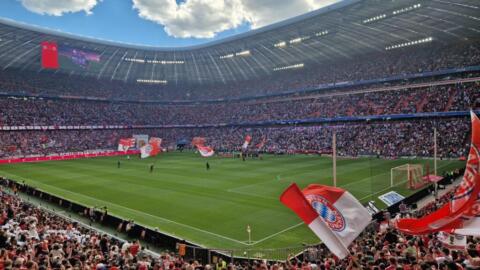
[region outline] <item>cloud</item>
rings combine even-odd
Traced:
[[[103,0],[19,0],[25,8],[32,12],[44,15],[62,16],[65,13],[72,13],[84,11],[86,14],[90,14],[93,12],[91,10],[96,6],[98,2]]]
[[[166,33],[174,37],[187,38],[191,37],[200,38],[211,38],[220,32],[238,27],[243,23],[249,23],[254,29],[305,13],[339,1],[341,0],[185,0],[179,4],[174,0],[133,0],[133,7],[138,13],[140,17],[163,25]]]

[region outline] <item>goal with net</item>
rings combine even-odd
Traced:
[[[391,187],[400,186],[398,185],[406,184],[406,187],[410,189],[417,189],[422,187],[427,183],[423,179],[423,166],[419,164],[403,164],[405,165],[398,166],[391,169]]]

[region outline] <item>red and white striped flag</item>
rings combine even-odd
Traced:
[[[119,140],[118,149],[118,151],[123,151],[125,152],[129,150],[127,149],[134,147],[135,143],[135,138],[123,138]]]
[[[349,254],[348,247],[351,243],[364,229],[371,222],[371,216],[365,208],[348,192],[342,189],[338,188],[320,185],[310,185],[302,191],[298,187],[296,184],[291,184],[283,193],[280,197],[280,201],[296,213],[335,255],[341,259],[345,258]]]

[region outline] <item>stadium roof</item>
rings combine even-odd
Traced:
[[[261,78],[281,70],[300,68],[308,69],[309,66],[351,59],[358,56],[376,52],[387,54],[400,48],[414,46],[425,43],[454,43],[480,37],[480,3],[476,0],[345,0],[336,4],[272,25],[220,40],[196,46],[173,48],[157,47],[129,44],[77,36],[70,34],[23,24],[0,18],[0,66],[3,70],[15,68],[40,72],[45,72],[40,65],[40,42],[47,40],[53,40],[60,44],[83,50],[94,51],[100,55],[101,63],[85,68],[68,65],[63,66],[56,72],[62,72],[116,80],[139,81],[151,83],[188,84],[224,83]]]

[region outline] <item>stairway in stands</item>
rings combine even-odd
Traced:
[[[446,106],[444,110],[446,112],[448,112],[450,109],[455,99],[456,93],[455,88],[450,88],[448,92],[449,92],[449,98]]]

